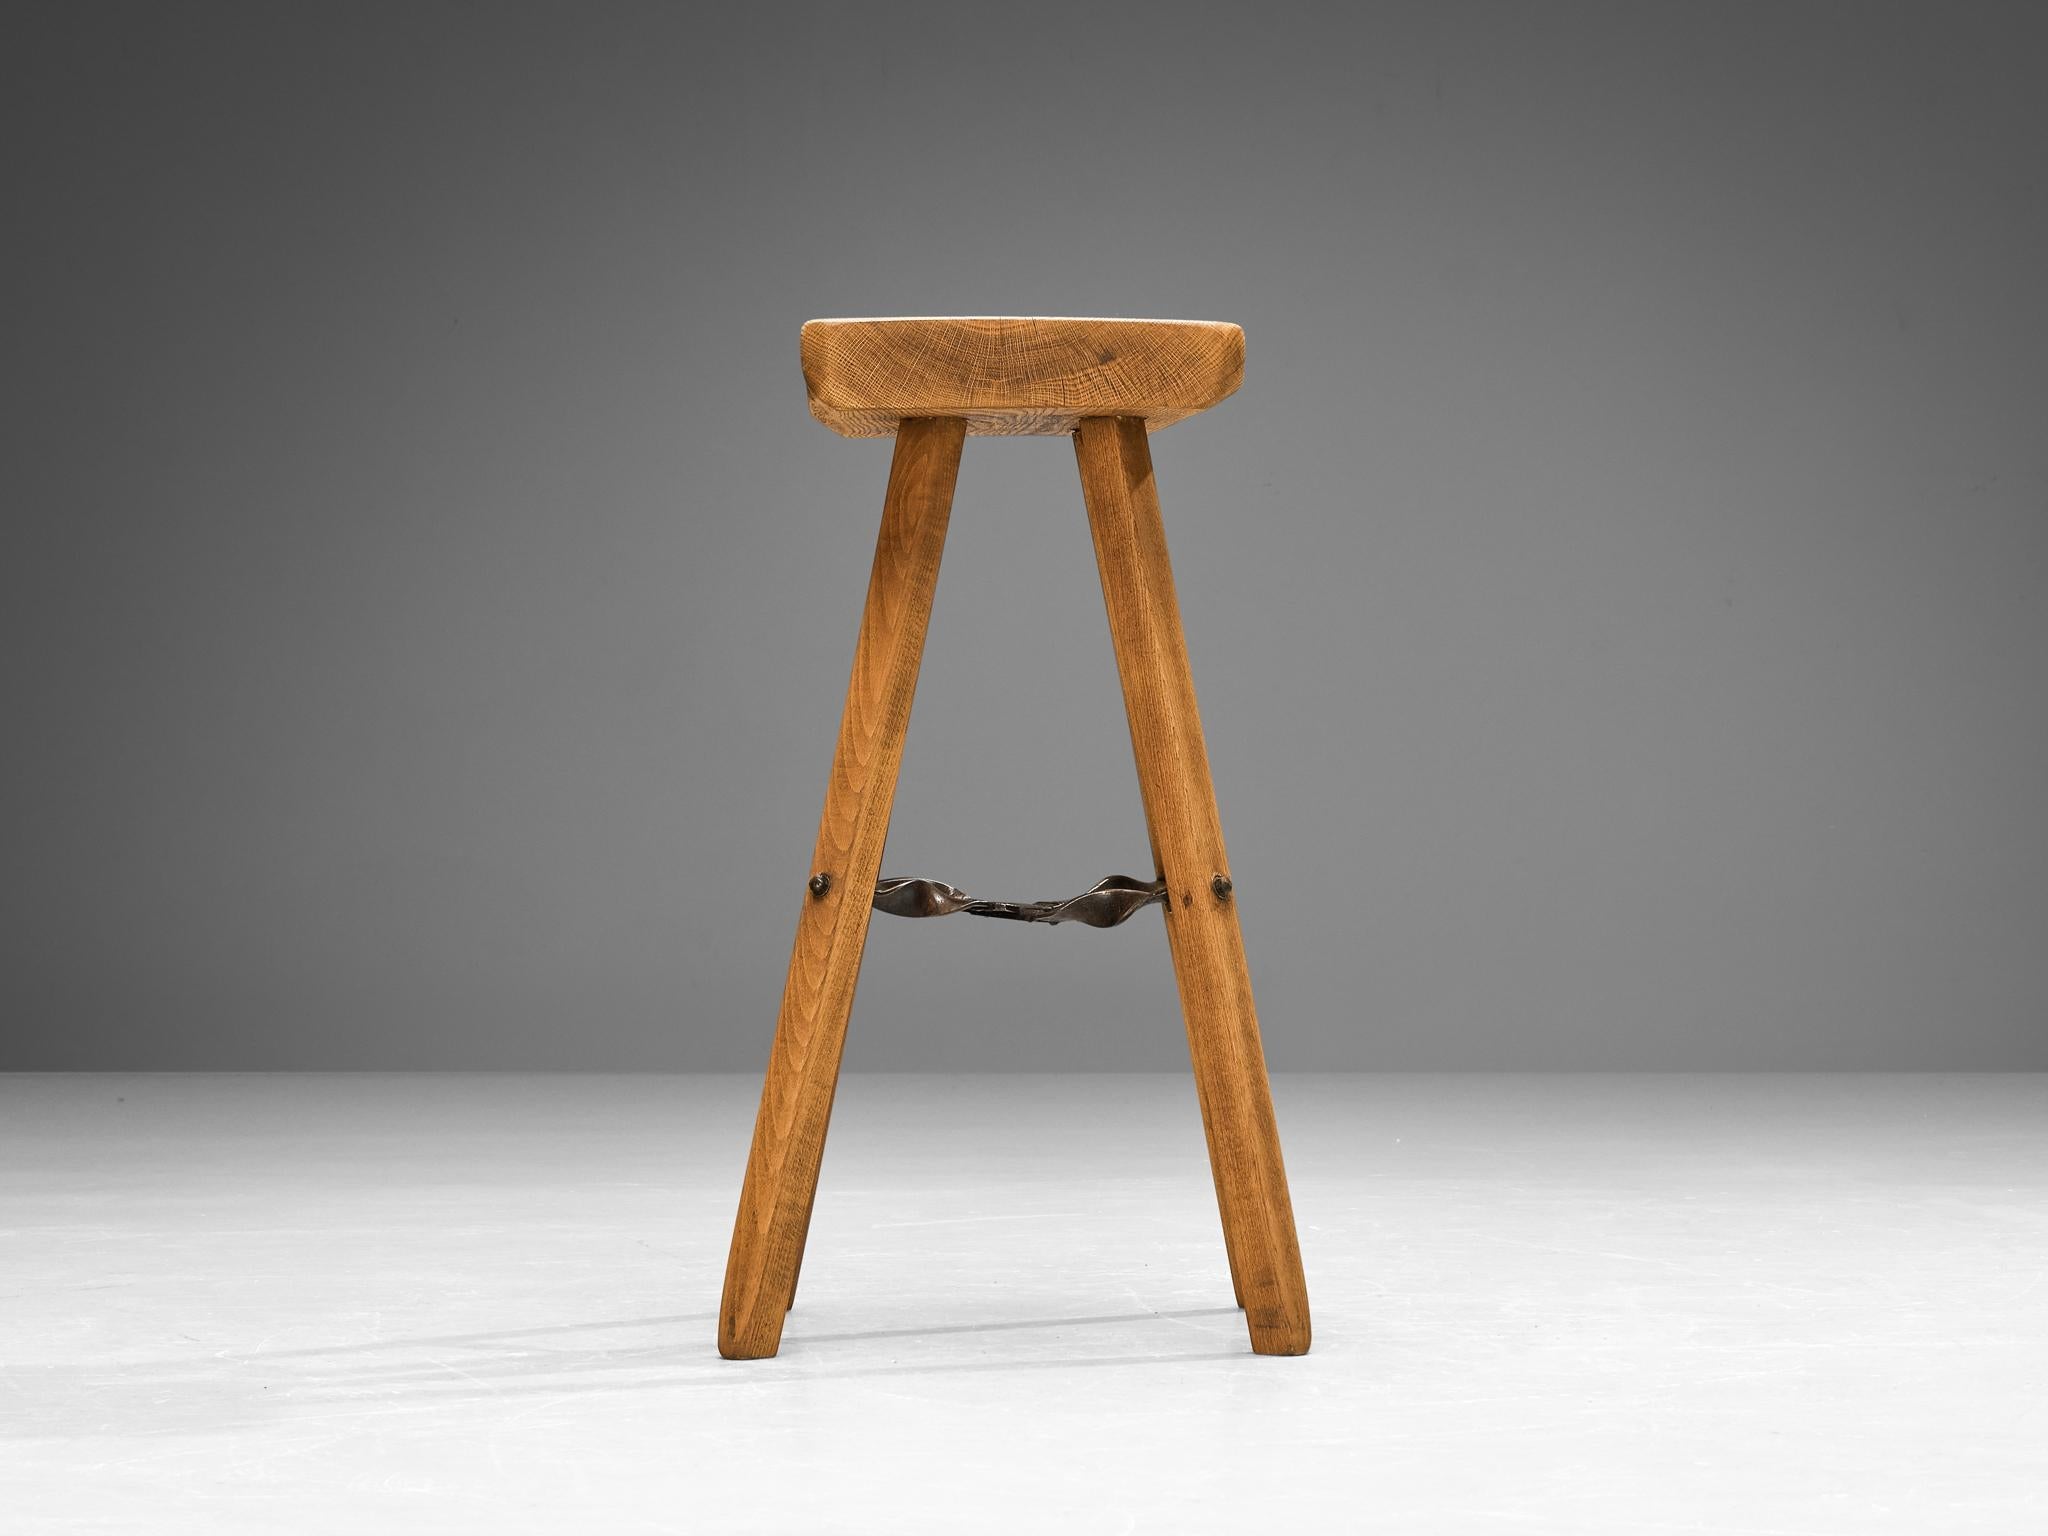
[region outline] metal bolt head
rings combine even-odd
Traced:
[[[808,882],[809,891],[814,899],[822,899],[830,890],[833,878],[829,872],[821,871],[812,876]]]
[[[1220,872],[1213,875],[1210,884],[1212,891],[1218,900],[1228,900],[1233,890],[1233,883],[1230,877]]]

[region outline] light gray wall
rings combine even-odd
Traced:
[[[5,734],[4,1064],[12,1067],[565,1066],[756,1070],[766,1055],[880,504],[889,445],[840,441],[806,416],[794,342],[809,315],[974,312],[1164,314],[1238,320],[1250,338],[1246,390],[1154,446],[1271,1058],[1277,1067],[2048,1067],[2048,101],[2039,6],[1400,6],[52,7],[10,33],[6,69]],[[1001,896],[1069,895],[1108,871],[1146,872],[1146,842],[1070,451],[1056,440],[970,442],[886,866]],[[1184,1059],[1165,946],[1152,915],[1116,933],[877,922],[853,1026],[850,1067],[1171,1067]]]

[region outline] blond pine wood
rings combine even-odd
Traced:
[[[957,418],[907,421],[897,437],[878,542],[811,872],[831,877],[822,897],[806,889],[732,1240],[720,1312],[717,1347],[729,1359],[775,1355],[800,1264],[877,880],[950,512],[966,423]]]
[[[1181,1000],[1233,1278],[1256,1353],[1294,1355],[1308,1351],[1311,1333],[1307,1295],[1233,889],[1212,884],[1229,872],[1165,540],[1143,419],[1088,418],[1079,424],[1075,444],[1156,866],[1169,885],[1165,922]]]
[[[888,436],[902,419],[954,415],[965,419],[972,435],[1067,435],[1087,416],[1141,417],[1154,431],[1215,404],[1238,389],[1243,377],[1244,341],[1240,327],[1226,323],[1161,320],[960,317],[810,321],[802,327],[801,358],[813,415],[845,436]]]

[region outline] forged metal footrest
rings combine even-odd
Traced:
[[[1100,928],[1117,926],[1146,906],[1166,901],[1165,881],[1141,882],[1131,877],[1109,876],[1081,895],[1063,901],[1013,902],[978,900],[948,883],[922,878],[884,878],[877,883],[873,900],[874,910],[890,915],[906,917],[932,917],[964,912],[974,915],[1043,923],[1076,922]]]

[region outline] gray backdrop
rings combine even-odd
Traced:
[[[18,1067],[758,1067],[765,1058],[844,683],[890,449],[839,440],[806,416],[795,336],[810,315],[1014,312],[1194,316],[1244,324],[1250,373],[1242,394],[1154,447],[1270,1055],[1277,1068],[2048,1068],[2048,115],[2041,7],[1422,4],[1370,7],[50,6],[9,30],[5,68],[6,261],[4,1065]],[[1070,449],[1057,439],[969,443],[886,867],[1009,896],[1070,895],[1108,871],[1148,873],[1140,808]],[[853,1024],[851,1068],[1168,1068],[1185,1061],[1165,944],[1152,914],[1116,933],[877,921]]]

